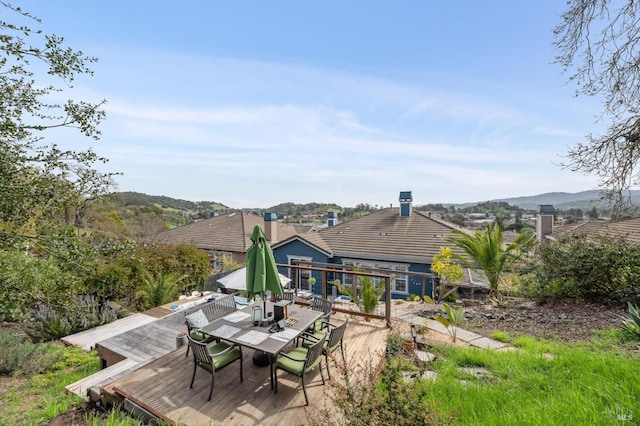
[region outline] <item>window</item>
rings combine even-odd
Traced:
[[[229,265],[233,265],[233,257],[232,253],[226,252],[214,252],[210,253],[211,265],[214,271],[223,271],[227,269]]]
[[[408,271],[408,267],[401,265],[395,265],[394,269],[396,273],[395,278],[392,282],[392,291],[400,293],[408,293],[408,282],[407,275],[403,275],[399,274],[399,273]]]
[[[307,269],[289,268],[289,276],[296,285],[298,289],[303,290],[312,291],[311,286],[308,281],[311,276],[311,271]],[[312,259],[305,257],[289,257],[289,265],[298,265],[303,266],[310,263]]]
[[[353,260],[348,261],[343,261],[343,265],[363,269],[368,272],[371,272],[383,275],[388,275],[392,276],[391,287],[392,292],[399,293],[408,293],[408,276],[401,273],[409,271],[408,265],[385,263],[371,264],[363,262],[360,262]],[[343,275],[343,283],[346,285],[351,285],[353,281],[353,275],[345,273]],[[372,278],[375,284],[383,283],[385,279],[379,278]]]
[[[348,273],[344,273],[341,282],[346,286],[351,286],[353,282],[354,276],[353,274]],[[343,261],[343,265],[350,268],[351,270],[354,266],[354,263],[350,261]]]

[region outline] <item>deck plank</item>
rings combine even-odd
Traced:
[[[278,394],[274,394],[270,387],[269,367],[255,367],[252,362],[253,350],[243,349],[244,369],[244,383],[239,382],[239,363],[235,363],[218,372],[212,400],[207,402],[210,378],[204,370],[198,369],[193,389],[188,389],[194,367],[192,357],[185,357],[186,348],[180,348],[148,364],[103,388],[103,392],[109,392],[130,400],[158,416],[176,424],[194,425],[215,423],[230,425],[305,425],[305,414],[304,397],[298,378],[283,372],[278,373]],[[345,336],[345,347],[348,363],[371,359],[375,362],[382,360],[388,330],[383,321],[350,320]],[[308,380],[307,389],[312,407],[323,407],[329,386],[323,386],[320,376],[316,371]],[[332,367],[333,380],[339,380],[338,369]],[[334,321],[343,320],[336,317]],[[327,379],[325,366],[324,374]]]
[[[87,351],[94,349],[97,342],[110,338],[149,323],[156,321],[158,318],[142,313],[138,313],[122,318],[110,323],[61,338],[64,343],[69,345],[78,346]]]

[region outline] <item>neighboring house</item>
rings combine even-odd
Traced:
[[[393,298],[405,298],[411,294],[422,295],[423,280],[426,280],[425,294],[431,295],[433,282],[430,266],[433,257],[440,253],[440,246],[452,246],[444,240],[456,226],[452,224],[433,218],[412,208],[412,192],[400,192],[400,208],[390,207],[346,222],[331,226],[313,233],[295,235],[272,245],[276,262],[280,264],[310,263],[331,264],[360,268],[371,269],[376,273],[388,273],[394,278],[391,284]],[[322,295],[322,281],[320,272],[303,270],[297,275],[291,267],[288,272],[290,277],[297,280],[298,288]],[[338,279],[345,284],[351,284],[352,275],[336,273],[333,279]],[[308,280],[312,275],[315,279],[315,285],[310,285]],[[327,294],[332,295],[331,289],[327,289]],[[419,273],[414,276],[407,272]],[[467,284],[471,277],[468,273]]]
[[[615,222],[611,222],[602,220],[586,221],[575,224],[554,228],[553,232],[549,238],[556,239],[563,235],[571,234],[604,235],[612,237],[624,237],[630,242],[636,244],[640,244],[640,218],[632,218]]]
[[[277,221],[276,215],[272,213],[266,213],[263,217],[239,211],[235,211],[203,220],[202,220],[157,234],[150,242],[161,244],[184,244],[191,245],[208,252],[211,258],[214,272],[221,271],[224,261],[231,261],[242,264],[246,263],[246,253],[252,242],[250,238],[255,225],[262,225],[270,244],[289,238],[297,233],[295,227]]]

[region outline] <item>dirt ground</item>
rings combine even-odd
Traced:
[[[462,300],[465,311],[464,318],[461,328],[487,336],[494,331],[504,331],[512,335],[525,334],[540,338],[553,339],[564,341],[574,341],[587,339],[594,336],[593,330],[601,330],[615,328],[620,324],[620,316],[626,313],[626,304],[579,303],[565,300],[551,301],[542,305],[528,299],[508,298],[503,306],[494,306],[491,302],[482,300]],[[441,304],[437,304],[414,302],[407,302],[402,306],[397,305],[393,308],[406,309],[420,316],[431,318],[437,315],[445,316],[444,310]]]

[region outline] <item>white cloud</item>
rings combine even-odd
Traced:
[[[193,199],[210,199],[235,207],[265,207],[287,201],[301,202],[322,201],[351,205],[361,202],[384,205],[396,201],[399,190],[412,190],[420,202],[458,202],[536,193],[548,190],[577,190],[591,179],[573,176],[553,165],[558,149],[563,150],[576,137],[572,132],[539,123],[556,122],[556,117],[546,117],[545,105],[533,109],[530,105],[478,90],[445,90],[400,76],[383,78],[338,70],[319,69],[291,64],[273,64],[256,61],[136,52],[136,67],[131,67],[131,57],[108,61],[112,73],[127,75],[127,80],[112,80],[84,90],[109,99],[103,141],[97,151],[111,159],[110,167],[126,174],[119,179],[122,189]],[[176,80],[185,68],[189,70],[188,78]],[[567,118],[566,128],[580,128]],[[121,72],[113,68],[123,65]]]

